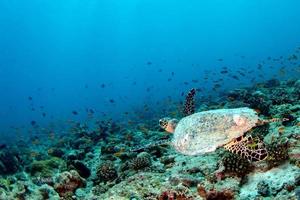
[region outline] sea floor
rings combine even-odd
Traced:
[[[271,80],[248,88],[239,88],[229,92],[213,102],[204,102],[195,112],[223,108],[249,107],[257,110],[261,118],[288,118],[285,122],[278,121],[253,129],[249,134],[264,141],[269,153],[267,159],[259,162],[251,162],[227,151],[220,147],[216,151],[199,156],[186,156],[176,152],[169,144],[159,141],[167,141],[173,137],[159,128],[157,119],[149,119],[127,127],[111,121],[101,121],[97,127],[92,129],[78,123],[73,126],[69,134],[57,136],[50,133],[46,136],[33,139],[29,142],[19,141],[14,145],[10,145],[0,148],[0,200],[26,199],[30,200],[63,199],[67,200],[76,199],[94,200],[98,199],[133,200],[184,200],[201,199],[220,200],[239,199],[243,200],[262,199],[295,200],[300,198],[300,101],[300,80],[293,80],[283,81]]]

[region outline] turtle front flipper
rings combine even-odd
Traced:
[[[268,155],[267,150],[265,146],[262,141],[261,141],[257,138],[253,138],[253,137],[249,135],[244,137],[242,136],[235,139],[225,145],[224,146],[225,149],[231,152],[239,155],[244,158],[245,158],[251,162],[254,162],[264,160]]]

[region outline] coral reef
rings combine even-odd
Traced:
[[[273,142],[273,143],[267,146],[268,152],[268,156],[266,160],[270,168],[274,167],[279,165],[288,159],[288,142],[282,143]]]
[[[195,89],[191,89],[188,93],[185,100],[185,103],[183,111],[183,115],[185,116],[193,114],[195,111],[195,101],[194,97],[195,98],[196,91]]]
[[[130,164],[131,168],[135,170],[138,170],[143,169],[147,167],[150,167],[151,165],[151,155],[145,152],[143,152],[139,154],[136,158],[132,159],[131,163]]]
[[[248,160],[237,155],[229,152],[226,152],[224,156],[223,156],[221,160],[221,164],[224,168],[224,173],[228,173],[236,175],[242,177],[246,175],[248,173],[254,168]]]
[[[111,181],[115,180],[118,176],[118,173],[113,163],[114,162],[108,161],[107,161],[103,163],[98,167],[97,171],[97,175],[100,179],[100,180],[105,182],[107,181]]]
[[[15,153],[8,149],[3,149],[5,150],[0,151],[0,175],[11,174],[15,173],[16,172],[20,169],[20,165],[21,165],[20,159],[17,153]]]
[[[156,114],[142,118],[133,123],[116,122],[111,119],[97,121],[92,124],[73,122],[70,126],[69,134],[63,134],[53,139],[32,137],[30,142],[19,141],[16,146],[0,146],[0,199],[51,199],[55,200],[64,199],[77,199],[88,200],[99,199],[108,200],[112,199],[181,200],[220,199],[224,200],[269,199],[295,199],[300,198],[300,149],[300,80],[281,81],[273,79],[263,83],[258,83],[252,87],[236,89],[227,93],[220,94],[220,99],[214,101],[210,98],[202,98],[200,111],[222,108],[251,107],[257,111],[261,119],[288,118],[287,122],[278,120],[272,123],[258,126],[244,134],[264,143],[268,153],[266,158],[259,162],[253,162],[227,151],[219,146],[215,151],[198,156],[187,156],[177,153],[170,143],[174,136],[162,131],[157,122],[160,117],[168,114],[178,118],[182,116],[181,101],[169,109],[164,107],[160,110],[152,111]],[[186,97],[186,115],[192,114],[195,110],[195,90],[191,90]],[[249,146],[254,144],[249,142]]]
[[[86,182],[85,179],[81,178],[77,171],[73,170],[72,170],[68,172],[64,172],[58,175],[58,177],[56,177],[54,188],[57,193],[58,193],[60,197],[67,197],[73,194],[76,190],[77,189],[81,187],[85,187],[86,186]]]

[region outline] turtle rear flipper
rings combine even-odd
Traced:
[[[225,149],[231,152],[239,155],[244,158],[245,158],[251,162],[254,162],[264,160],[268,155],[267,150],[265,146],[262,141],[261,141],[257,138],[253,138],[253,137],[249,135],[244,137],[242,136],[237,138],[233,140],[224,146]]]

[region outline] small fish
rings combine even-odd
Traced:
[[[30,95],[28,98],[29,101],[32,101],[33,99]]]
[[[150,65],[154,64],[150,61],[149,61],[145,64]]]
[[[225,74],[229,72],[227,70],[223,70],[219,72],[222,74]]]
[[[236,80],[240,80],[239,79],[236,75],[232,75],[231,77]]]
[[[115,100],[114,99],[110,99],[109,102],[111,103],[115,103]]]
[[[93,114],[95,113],[93,109],[89,109],[89,111],[92,115]]]
[[[216,84],[215,83],[214,88],[220,88],[222,86],[220,84]]]
[[[44,117],[46,117],[46,113],[43,112],[42,115]]]
[[[282,126],[278,128],[278,133],[282,134],[284,131],[285,129],[286,128]]]
[[[105,88],[107,86],[105,84],[101,84],[101,88]]]
[[[29,123],[33,126],[34,126],[38,123],[34,120],[33,120]]]
[[[293,55],[289,56],[288,60],[290,61],[295,60],[299,59],[298,58],[294,53]]]
[[[75,111],[72,111],[73,116],[74,115],[78,115],[78,112],[74,110]]]
[[[4,149],[8,146],[6,144],[0,144],[0,150]]]
[[[220,59],[217,59],[217,61],[221,61],[220,62],[224,60],[222,58],[218,58]]]
[[[261,70],[262,69],[262,65],[260,64],[259,63],[257,69]]]
[[[238,72],[241,76],[245,76],[246,75],[242,72],[238,71]]]

